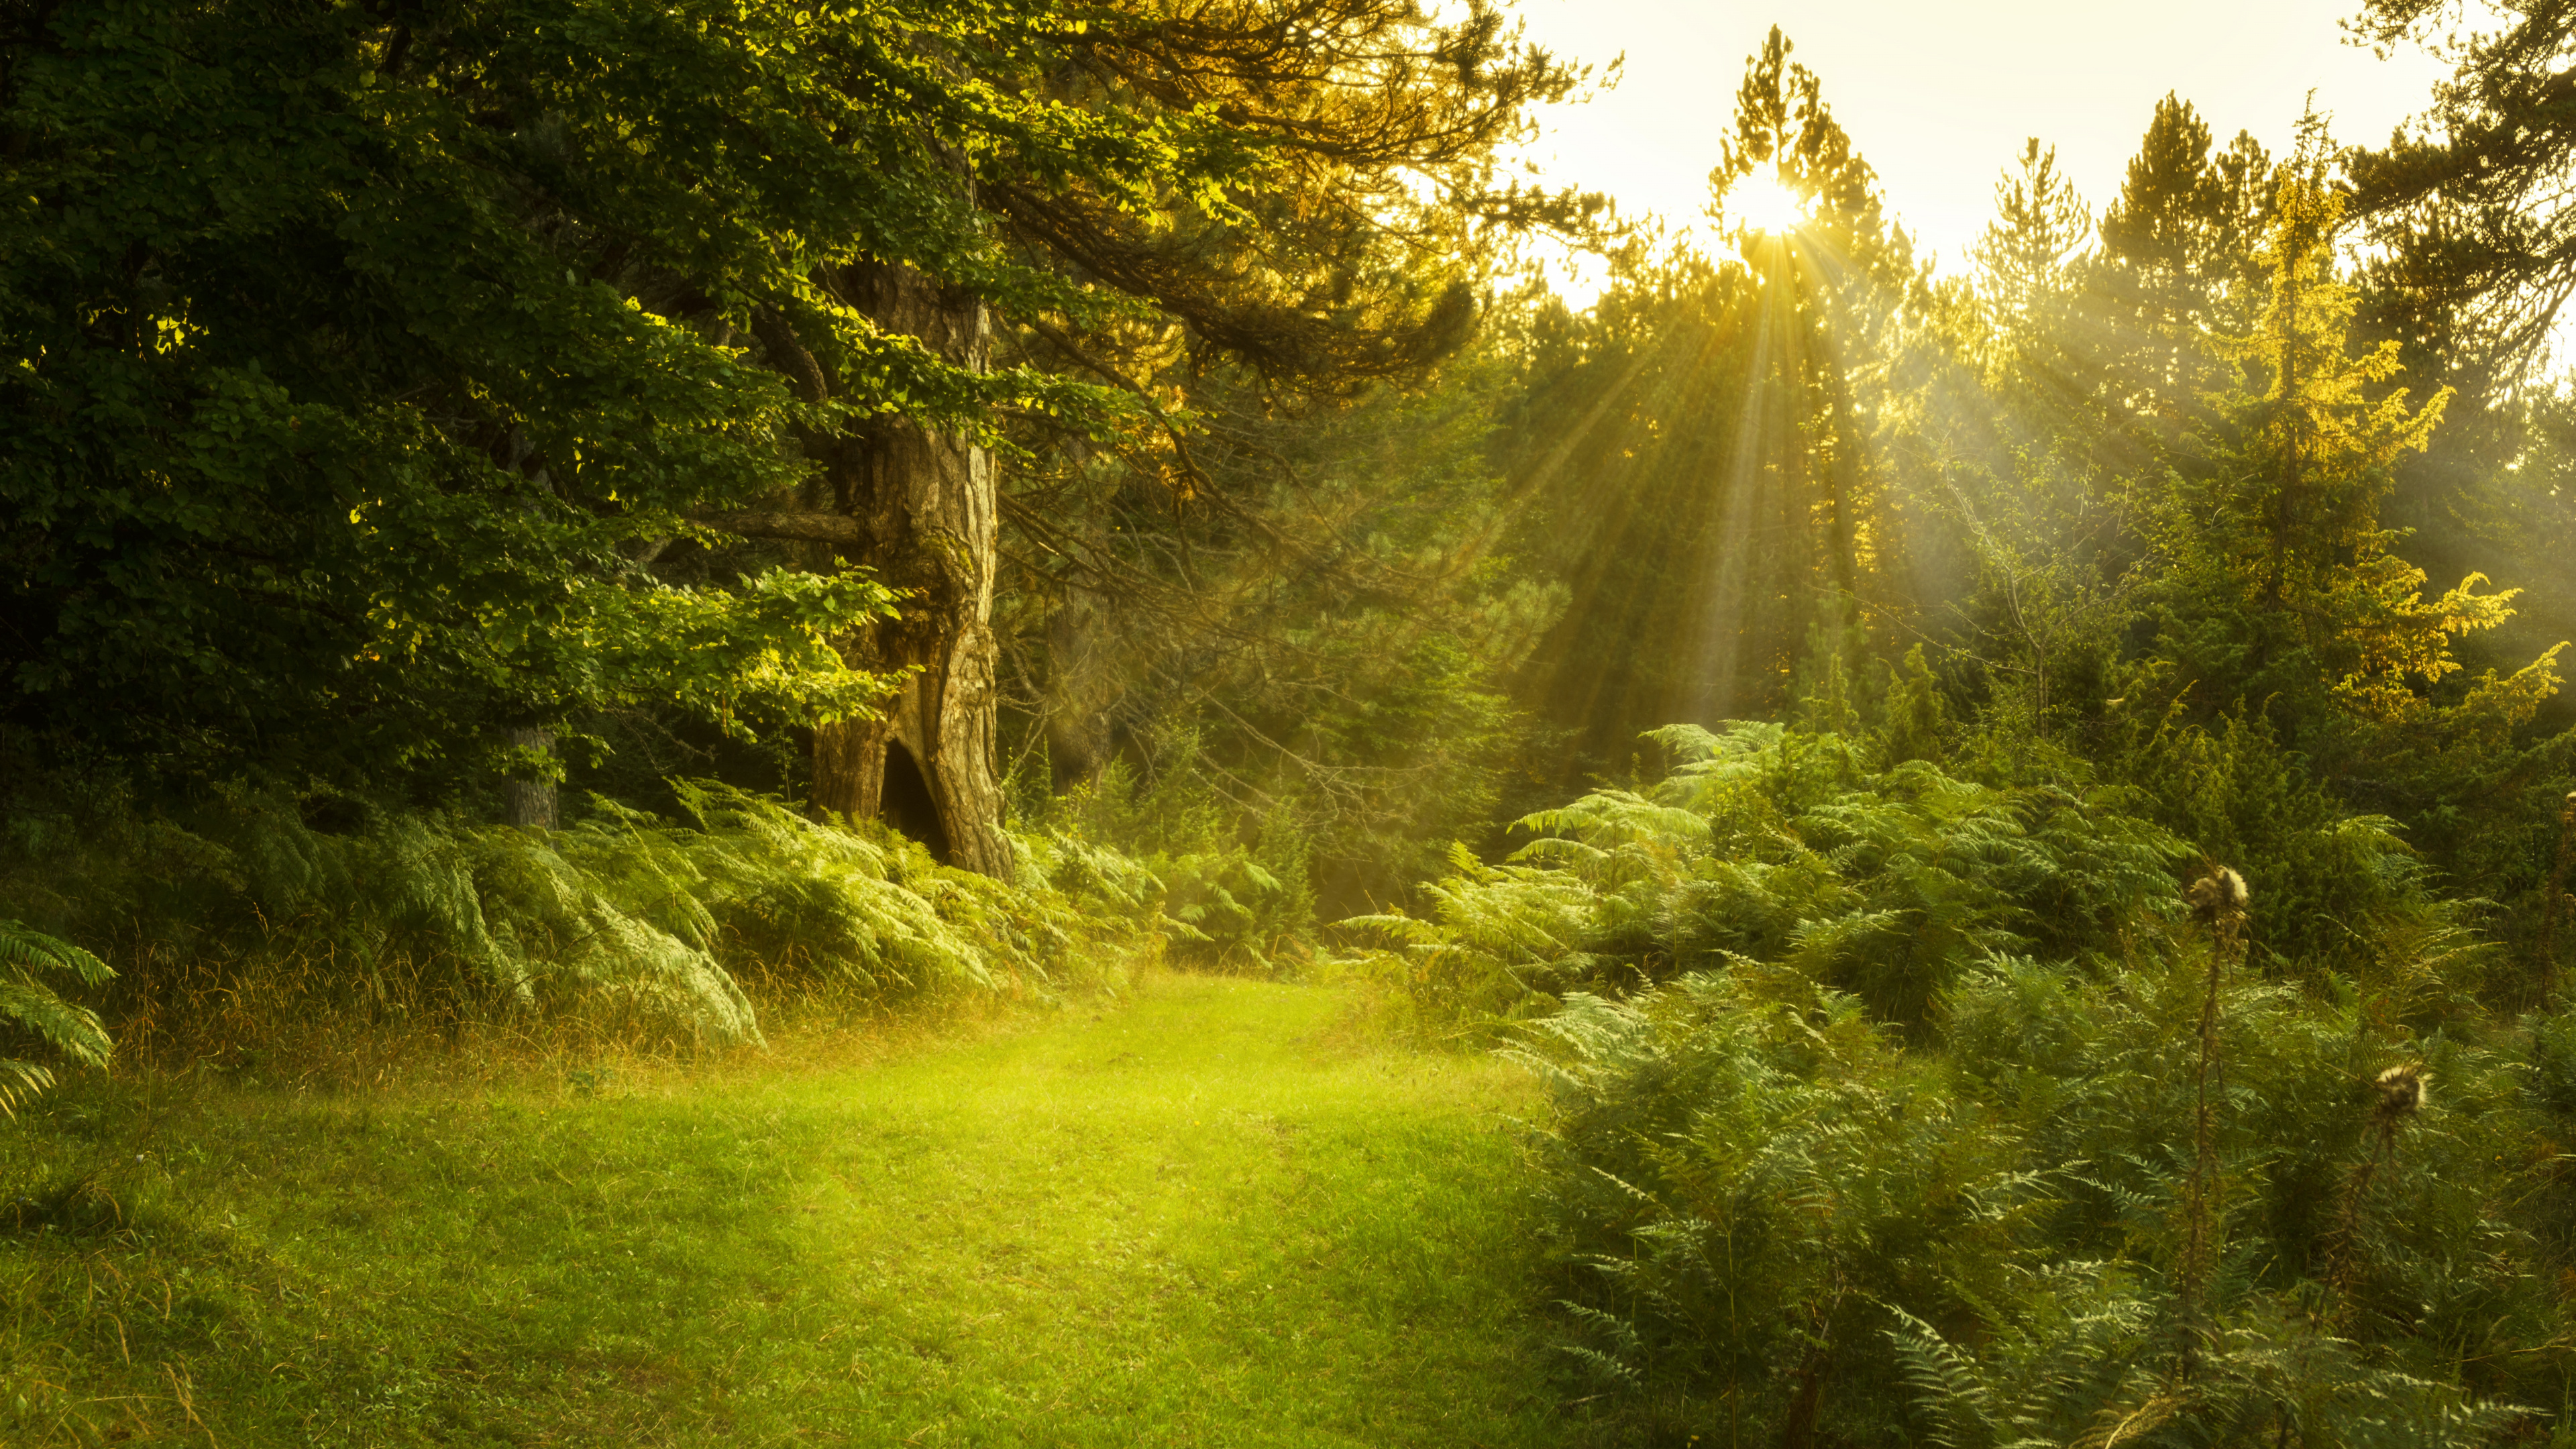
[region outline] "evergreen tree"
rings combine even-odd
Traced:
[[[2137,155],[2129,163],[2121,192],[2102,214],[2100,255],[2089,281],[2103,314],[2105,343],[2094,353],[2113,400],[2158,449],[2169,452],[2202,415],[2203,395],[2220,384],[2220,364],[2200,342],[2209,331],[2241,328],[2256,267],[2252,257],[2270,195],[2271,162],[2259,144],[2243,133],[2224,154],[2211,155],[2211,130],[2190,104],[2170,94],[2158,103]],[[2122,466],[2135,466],[2144,455],[2131,451],[2117,457]]]
[[[1573,603],[1540,654],[1529,687],[1547,716],[1581,732],[1566,777],[1625,766],[1638,732],[1674,720],[1714,721],[1780,710],[1832,678],[1860,679],[1862,613],[1905,587],[1905,531],[1893,524],[1874,436],[1883,423],[1895,338],[1931,296],[1904,235],[1886,223],[1874,175],[1824,98],[1822,85],[1776,29],[1748,63],[1711,181],[1715,214],[1735,220],[1724,260],[1677,255],[1627,268],[1588,317],[1536,320],[1525,397],[1508,424],[1511,466],[1532,500],[1517,550],[1565,578]],[[1732,209],[1747,189],[1785,197],[1796,217],[1772,230],[1741,221]]]
[[[2456,73],[2436,90],[2432,110],[2379,148],[2358,151],[2349,158],[2357,208],[2389,255],[2384,283],[2404,299],[2402,316],[2455,366],[2507,381],[2540,355],[2576,281],[2576,220],[2562,199],[2576,171],[2576,7],[2565,0],[2509,0],[2492,7],[2502,24],[2483,29],[2445,0],[2371,0],[2353,26],[2357,35],[2386,51],[2401,43],[2426,42],[2457,61]],[[2462,378],[2476,392],[2484,379]]]
[[[193,768],[358,772],[388,762],[525,766],[544,729],[582,728],[606,705],[675,696],[721,712],[773,695],[772,722],[816,724],[815,795],[832,809],[873,813],[901,744],[955,858],[989,872],[1008,865],[993,770],[994,445],[1002,418],[1044,414],[1101,438],[1161,428],[1156,403],[1078,335],[1172,329],[1294,391],[1406,373],[1455,346],[1474,317],[1470,279],[1453,260],[1489,230],[1580,219],[1581,203],[1496,183],[1491,149],[1573,77],[1480,7],[1441,22],[1404,0],[1286,0],[1170,11],[1158,6],[749,5],[642,11],[611,5],[131,6],[102,1],[8,11],[0,128],[20,179],[0,283],[0,427],[13,721]],[[1058,356],[995,365],[995,314],[1073,339]],[[707,527],[770,541],[750,554],[709,558]],[[881,622],[886,596],[849,564],[908,594],[903,617]],[[814,572],[751,584],[761,557]]]

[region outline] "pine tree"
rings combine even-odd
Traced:
[[[2562,201],[2576,168],[2576,7],[2563,0],[2516,0],[2496,8],[2501,22],[2487,28],[2444,0],[2370,0],[2353,30],[2385,53],[2405,43],[2426,43],[2457,61],[2456,75],[2437,90],[2429,113],[2379,147],[2349,157],[2357,211],[2388,255],[2379,273],[2411,331],[2439,342],[2473,393],[2515,379],[2540,356],[2576,282],[2576,215]]]
[[[2513,807],[2493,779],[2521,752],[2513,735],[2556,690],[2555,648],[2511,674],[2459,682],[2458,641],[2509,619],[2514,591],[2482,592],[2482,574],[2428,598],[2425,572],[2396,553],[2404,535],[2381,520],[2399,459],[2426,446],[2452,395],[2445,388],[2415,407],[2403,385],[2399,342],[2355,350],[2350,340],[2358,293],[2332,266],[2344,205],[2314,151],[2282,175],[2260,260],[2269,273],[2257,326],[2223,345],[2237,384],[2221,397],[2210,479],[2175,491],[2157,527],[2173,571],[2166,642],[2206,708],[2264,707],[2329,780],[2365,781],[2390,802],[2440,799],[2454,828],[2465,811]]]
[[[2202,396],[2221,381],[2219,366],[2200,343],[2203,335],[2241,318],[2250,281],[2256,274],[2252,256],[2270,178],[2270,159],[2250,137],[2241,135],[2228,151],[2213,158],[2211,130],[2192,105],[2170,94],[2159,102],[2118,196],[2102,213],[2100,256],[2089,277],[2110,340],[2096,355],[2116,403],[2167,451],[2202,413]]]

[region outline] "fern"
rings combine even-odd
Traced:
[[[880,1000],[1051,987],[1150,943],[1168,895],[1161,879],[1131,858],[1060,835],[1018,841],[1025,873],[1009,883],[940,867],[918,845],[879,827],[846,828],[809,819],[781,802],[707,782],[675,782],[684,816],[665,820],[598,799],[572,828],[551,832],[472,827],[429,813],[376,813],[342,834],[312,829],[287,800],[248,792],[218,793],[181,818],[136,819],[106,812],[84,833],[21,819],[14,833],[44,850],[0,859],[0,903],[69,932],[130,935],[134,956],[161,970],[210,970],[222,978],[293,977],[319,992],[379,1001],[389,967],[447,982],[476,1011],[605,1016],[683,1039],[756,1044],[762,1036],[743,983],[749,974],[834,980]]]
[[[2303,837],[2353,878],[2279,908],[2357,901],[2331,954],[2227,973],[2219,1007],[2226,1080],[2213,1083],[2211,1213],[2229,1229],[2190,1315],[2179,1304],[2210,939],[2183,914],[2181,841],[2069,767],[2040,778],[1964,777],[1917,760],[1872,769],[1868,751],[1773,725],[1662,731],[1677,766],[1661,783],[1594,795],[1522,822],[1541,837],[1498,864],[1459,853],[1420,911],[1363,919],[1429,1015],[1503,1035],[1549,1097],[1531,1132],[1542,1199],[1576,1279],[1573,1345],[1646,1406],[1725,1404],[1729,1433],[2020,1449],[2062,1444],[2470,1443],[2523,1419],[2510,1400],[2549,1394],[2575,1364],[2576,1316],[2557,1291],[2576,1206],[2551,1144],[2576,1138],[2576,1034],[2545,1020],[2526,1038],[2500,1031],[2476,994],[2493,949],[2469,928],[2471,906],[2438,904],[2384,822],[2352,816]],[[2416,1061],[2452,1095],[2410,1124],[2347,1254],[2353,1307],[2328,1324],[2319,1310],[2338,1185],[2366,1147],[2362,1086],[2395,1061]]]
[[[1850,748],[1765,725],[1736,725],[1721,733],[1680,726],[1656,737],[1680,762],[1667,779],[1645,791],[1605,790],[1518,823],[1538,837],[1500,866],[1453,851],[1451,875],[1424,888],[1429,920],[1382,914],[1343,923],[1397,946],[1393,970],[1431,1015],[1484,1025],[1544,1014],[1568,990],[1624,991],[1740,959],[1782,962],[1862,998],[1887,1020],[1918,1022],[1941,992],[1990,956],[2038,947],[2059,954],[2109,956],[2123,937],[2168,908],[2173,866],[2187,851],[2168,833],[2058,784],[2005,788],[1957,780],[1920,761],[1873,773],[1856,768]]]
[[[82,1065],[105,1066],[112,1052],[111,1039],[93,1010],[64,1001],[38,974],[45,972],[66,973],[86,985],[104,985],[115,973],[90,952],[10,919],[0,918],[0,1022],[14,1035],[29,1036],[54,1053]],[[51,1070],[38,1062],[12,1057],[0,1057],[0,1115],[14,1116],[15,1106],[54,1083]]]

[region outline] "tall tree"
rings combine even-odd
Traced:
[[[2489,638],[2504,662],[2576,634],[2576,579],[2523,521],[2550,506],[2537,457],[2549,454],[2544,366],[2564,366],[2552,342],[2576,283],[2576,225],[2566,201],[2576,174],[2576,7],[2559,0],[2513,0],[2476,11],[2428,0],[2376,0],[2352,27],[2382,50],[2419,43],[2454,67],[2426,110],[2378,146],[2346,155],[2354,206],[2376,253],[2364,272],[2366,326],[2403,344],[2411,374],[2455,387],[2458,396],[2431,452],[2404,467],[2391,516],[2417,531],[2412,551],[2451,572],[2482,568],[2526,590],[2517,619]],[[2560,700],[2560,718],[2576,718],[2576,702]]]
[[[1418,366],[1464,334],[1474,299],[1443,256],[1480,230],[1570,217],[1579,207],[1493,182],[1492,148],[1573,77],[1478,7],[1446,21],[1394,0],[1199,5],[689,4],[646,11],[598,0],[431,1],[335,8],[74,0],[7,11],[0,132],[24,182],[6,217],[5,331],[10,654],[20,718],[232,759],[490,759],[496,731],[577,727],[605,690],[742,699],[799,679],[784,714],[819,723],[818,798],[845,809],[879,803],[890,746],[905,744],[954,856],[982,870],[1007,866],[991,772],[992,452],[1006,418],[1046,414],[1104,439],[1172,420],[1081,337],[1158,328],[1257,362],[1285,388],[1329,388]],[[674,592],[653,585],[715,525],[780,540],[825,577]],[[996,317],[1054,325],[1097,367],[993,366]],[[683,605],[739,615],[709,643],[658,620]],[[883,597],[851,563],[912,594],[901,621],[870,625]],[[880,674],[901,681],[894,707],[860,721]]]
[[[2226,151],[2212,155],[2212,131],[2190,103],[2170,94],[2159,102],[2118,195],[2102,213],[2100,252],[2088,278],[2104,324],[2095,357],[2118,405],[2159,448],[2168,449],[2205,416],[2204,395],[2221,383],[2220,365],[2205,345],[2210,332],[2241,327],[2259,274],[2253,258],[2271,195],[2272,163],[2266,151],[2243,132]]]
[[[820,263],[814,276],[881,332],[913,337],[958,371],[980,372],[1001,329],[1027,363],[1110,388],[1149,422],[1144,444],[1181,502],[1205,483],[1188,449],[1186,417],[1159,401],[1149,358],[1239,359],[1280,399],[1409,374],[1454,348],[1472,323],[1474,264],[1489,230],[1580,223],[1594,202],[1495,184],[1494,149],[1520,131],[1526,104],[1564,94],[1574,74],[1514,40],[1484,4],[1443,21],[1410,0],[1243,0],[1184,8],[1149,4],[1042,8],[1004,28],[941,8],[872,11],[864,21],[937,83],[1007,98],[990,113],[924,111],[932,149],[953,168],[929,189],[949,207],[953,232],[981,243],[956,257]],[[912,421],[882,420],[808,446],[825,462],[820,514],[761,519],[768,530],[828,539],[918,600],[901,623],[880,627],[862,656],[906,674],[904,692],[881,718],[827,727],[816,739],[817,803],[874,814],[889,783],[918,775],[937,819],[932,833],[963,863],[992,872],[1007,866],[994,757],[995,648],[990,629],[998,500],[989,456],[976,439]],[[1029,152],[1012,140],[1035,117],[1152,155],[1173,153],[1162,174]],[[830,394],[825,368],[806,368],[794,334],[762,334],[771,358]],[[1091,424],[1091,444],[1138,435]]]
[[[2490,26],[2451,0],[2371,0],[2353,30],[2385,51],[2401,43],[2426,43],[2455,64],[2455,74],[2436,88],[2430,112],[2377,149],[2357,151],[2348,158],[2357,209],[2387,251],[2384,283],[2408,299],[2407,311],[2422,341],[2436,340],[2448,366],[2510,379],[2540,354],[2576,285],[2576,210],[2565,203],[2576,178],[2576,4],[2566,0],[2501,0],[2490,9],[2502,23]],[[2473,390],[2484,391],[2481,378],[2461,376]]]
[[[773,54],[787,20],[757,9],[705,29],[623,11],[565,15],[468,6],[137,5],[102,1],[0,11],[0,143],[13,177],[0,250],[0,721],[67,751],[108,751],[151,772],[239,772],[444,789],[537,762],[524,742],[609,704],[652,699],[767,727],[859,712],[882,694],[826,641],[883,611],[884,591],[858,576],[755,575],[713,588],[665,588],[635,562],[690,514],[786,484],[798,471],[777,440],[808,413],[693,315],[713,311],[691,273],[743,287],[775,270],[770,240],[825,220],[794,162],[814,138],[778,91],[793,68]],[[890,377],[920,377],[907,349],[874,346]]]
[[[1901,533],[1891,525],[1877,440],[1892,373],[1891,341],[1930,295],[1903,235],[1885,221],[1874,175],[1826,101],[1822,83],[1776,29],[1748,61],[1711,181],[1714,211],[1736,225],[1722,260],[1682,253],[1628,267],[1588,316],[1538,316],[1525,351],[1526,395],[1506,420],[1509,466],[1531,499],[1516,550],[1560,573],[1572,591],[1571,608],[1533,663],[1528,688],[1582,743],[1567,773],[1622,769],[1640,731],[1678,720],[1710,721],[1774,711],[1851,666],[1859,611],[1887,603],[1907,573]]]

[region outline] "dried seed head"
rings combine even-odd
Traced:
[[[2377,1096],[2373,1114],[2383,1122],[2393,1123],[2417,1112],[2424,1106],[2429,1089],[2430,1074],[2421,1063],[2406,1063],[2388,1068],[2378,1075],[2375,1084]]]
[[[2215,865],[2209,874],[2194,882],[2186,895],[2199,919],[2212,924],[2242,920],[2250,900],[2250,891],[2240,874],[2231,868]]]

